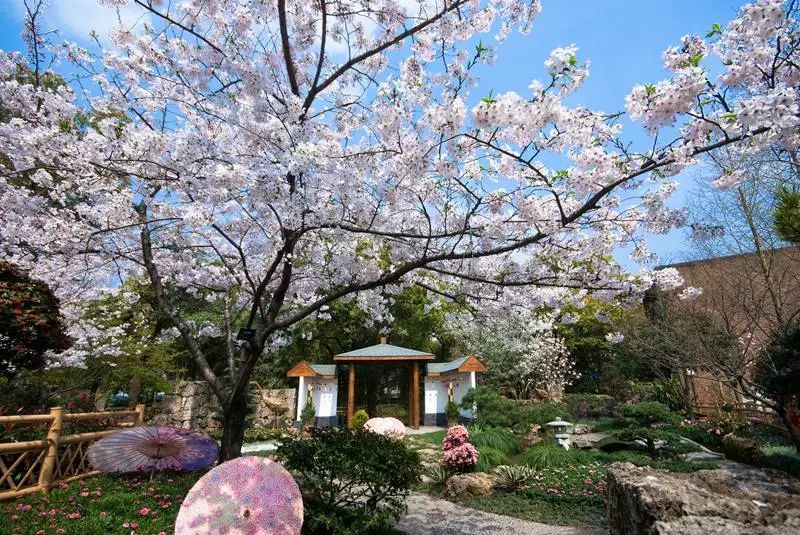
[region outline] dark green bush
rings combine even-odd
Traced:
[[[792,447],[770,447],[765,450],[766,459],[766,463],[768,467],[786,472],[796,477],[800,477],[800,454]]]
[[[474,405],[477,409],[476,423],[485,426],[510,429],[524,434],[532,423],[542,425],[558,417],[569,418],[569,414],[562,405],[548,402],[542,402],[526,406],[519,405],[516,401],[502,397],[495,389],[482,386],[469,390],[462,400],[462,408],[471,409]]]
[[[300,415],[301,421],[305,424],[313,424],[316,416],[316,412],[311,399],[308,399],[302,410]]]
[[[687,413],[687,397],[683,386],[677,377],[673,376],[668,379],[663,381],[653,381],[653,394],[654,400],[668,406],[673,411],[683,414]]]
[[[405,509],[405,500],[411,487],[419,481],[421,468],[418,454],[406,448],[402,442],[377,434],[346,428],[325,428],[314,430],[308,438],[295,438],[280,444],[277,453],[278,459],[295,474],[303,494],[305,509],[304,533],[357,535],[391,527]]]
[[[570,415],[563,405],[550,402],[541,402],[525,407],[524,410],[526,412],[525,421],[531,423],[545,426],[545,424],[558,418],[565,420],[569,419]]]
[[[564,400],[567,410],[573,419],[596,418],[606,418],[615,416],[615,409],[618,403],[615,398],[607,395],[589,394],[582,394],[565,394]]]
[[[718,452],[722,450],[722,435],[715,432],[714,428],[698,425],[682,425],[671,429],[676,433],[681,436],[685,437],[714,451]]]
[[[449,420],[457,421],[460,413],[459,405],[452,401],[448,401],[445,407],[445,414]]]
[[[482,425],[493,427],[511,428],[523,430],[528,422],[528,413],[514,401],[503,397],[494,389],[483,386],[468,390],[462,399],[462,408],[469,409],[475,406],[477,410],[475,423]]]
[[[678,422],[681,418],[671,411],[667,405],[653,401],[630,404],[623,404],[617,407],[628,423],[628,427],[614,433],[619,439],[632,441],[639,440],[644,442],[647,451],[651,458],[657,458],[659,453],[656,447],[656,441],[679,442],[679,437],[670,425]]]

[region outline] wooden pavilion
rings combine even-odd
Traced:
[[[419,428],[420,416],[420,362],[426,362],[434,360],[435,356],[432,354],[392,345],[387,343],[386,337],[381,337],[379,344],[340,354],[334,356],[334,363],[349,365],[347,408],[347,425],[350,425],[355,408],[355,396],[356,368],[359,364],[366,365],[382,364],[387,365],[406,365],[409,369],[409,426],[415,429]]]
[[[448,362],[435,363],[433,354],[388,344],[386,337],[381,337],[379,344],[335,355],[333,359],[336,364],[311,364],[302,360],[286,373],[288,377],[299,378],[297,406],[297,422],[299,426],[302,410],[309,399],[313,403],[316,413],[316,425],[321,426],[339,425],[337,414],[338,380],[340,364],[348,367],[346,424],[350,426],[355,409],[356,369],[358,365],[390,365],[407,367],[409,380],[408,398],[408,426],[418,430],[421,420],[427,425],[446,425],[445,407],[450,396],[458,404],[468,390],[476,387],[476,372],[486,371],[485,365],[472,355],[467,356]],[[425,393],[424,408],[421,403],[420,388],[422,370],[420,363],[425,363]],[[462,409],[461,416],[467,421],[474,417],[473,411]]]

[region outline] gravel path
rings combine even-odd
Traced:
[[[462,507],[451,502],[420,493],[412,493],[407,500],[408,511],[395,527],[410,535],[596,535],[605,532],[567,526],[556,526],[523,520]]]

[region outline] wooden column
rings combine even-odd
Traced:
[[[143,426],[145,417],[145,404],[137,404],[135,407],[136,414],[134,422],[134,426]]]
[[[349,428],[351,424],[352,418],[354,413],[355,403],[355,383],[356,379],[355,370],[355,363],[350,363],[349,367],[348,390],[347,424]]]
[[[58,460],[57,455],[59,439],[63,428],[63,408],[59,407],[54,407],[49,411],[53,419],[47,434],[47,451],[41,465],[39,479],[38,483],[41,490],[46,493],[48,492],[53,483],[53,476]]]
[[[411,422],[411,426],[414,430],[419,428],[419,379],[420,379],[419,372],[419,363],[415,360],[412,364],[412,383],[411,387],[413,404],[413,408]]]

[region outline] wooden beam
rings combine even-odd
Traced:
[[[287,377],[315,377],[318,375],[313,369],[310,364],[305,361],[306,360],[302,360],[299,362],[287,372]]]
[[[413,417],[412,419],[413,411],[413,373],[411,365],[409,363],[408,374],[408,419],[407,424],[409,427],[413,427]]]
[[[419,428],[419,382],[420,377],[419,368],[419,363],[415,360],[412,364],[412,381],[413,403],[413,411],[412,428],[417,429]]]
[[[459,372],[483,372],[487,371],[486,366],[473,355],[470,355],[461,365],[458,369]]]
[[[355,370],[355,364],[350,364],[349,370],[348,387],[348,396],[347,419],[346,418],[348,427],[351,425],[352,419],[354,413],[355,401],[355,383],[356,379]]]

